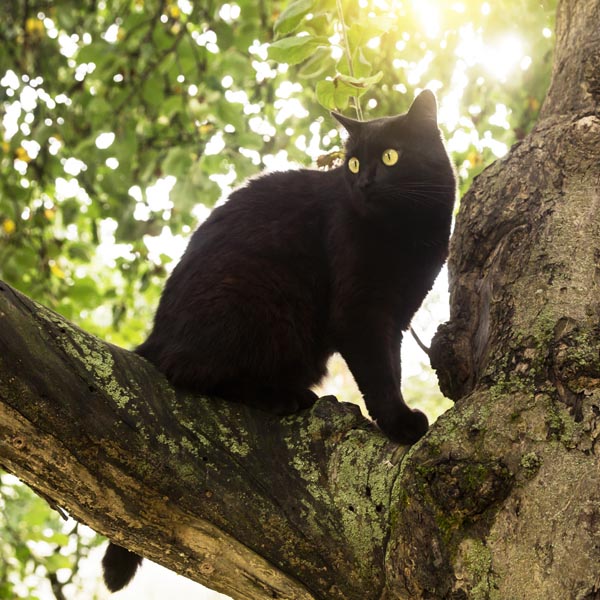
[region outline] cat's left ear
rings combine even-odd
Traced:
[[[437,124],[437,102],[434,94],[431,90],[425,89],[414,100],[407,114],[409,117],[420,120],[427,120],[432,121]]]
[[[343,115],[334,111],[331,111],[331,115],[343,126],[351,137],[357,135],[360,129],[362,122]]]

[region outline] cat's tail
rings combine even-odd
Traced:
[[[115,592],[123,588],[131,581],[142,561],[142,557],[122,547],[110,542],[103,558],[102,562],[105,585],[111,592]]]

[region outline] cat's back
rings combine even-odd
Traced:
[[[252,297],[255,301],[262,294],[295,296],[299,294],[312,296],[317,288],[326,287],[327,271],[326,242],[328,223],[337,199],[331,190],[339,189],[334,171],[325,172],[305,169],[266,174],[250,180],[242,187],[233,192],[225,204],[215,209],[193,234],[187,249],[168,281],[163,296],[163,306],[178,309],[195,299],[215,298],[237,302]]]
[[[320,234],[334,203],[332,192],[336,187],[337,175],[333,172],[324,172],[307,169],[300,169],[264,174],[249,180],[244,185],[233,192],[225,204],[215,209],[208,218],[195,232],[190,243],[189,252],[222,249],[230,245],[248,250],[253,248],[265,250],[282,245],[288,248],[296,242],[309,241]]]
[[[328,350],[324,338],[328,308],[329,278],[323,233],[326,229],[328,207],[332,200],[326,193],[331,179],[325,172],[301,170],[269,174],[252,180],[234,192],[225,204],[217,208],[195,232],[184,255],[167,282],[156,314],[154,330],[137,352],[150,360],[176,384],[207,393],[230,394],[222,385],[240,380],[282,381],[302,380],[296,387],[307,388],[322,376]]]

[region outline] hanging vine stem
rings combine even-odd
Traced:
[[[347,28],[345,22],[342,4],[342,0],[336,0],[338,16],[342,31],[344,51],[346,56],[350,76],[354,78],[354,73],[349,43],[347,33]],[[363,115],[358,95],[353,96],[354,104],[358,120],[363,121]]]

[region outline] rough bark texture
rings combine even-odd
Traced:
[[[443,390],[458,403],[446,419],[459,425],[463,444],[457,436],[441,445],[441,453],[470,467],[478,463],[492,467],[500,494],[493,492],[489,506],[466,521],[455,511],[455,500],[445,487],[438,512],[446,522],[446,548],[451,556],[454,589],[464,589],[473,598],[531,598],[600,599],[600,187],[600,2],[567,0],[560,4],[557,17],[557,42],[552,83],[535,129],[503,159],[485,171],[463,199],[451,248],[451,321],[439,330],[435,346],[435,360]],[[437,431],[415,451],[415,461],[426,468],[433,455],[427,449],[439,436]],[[437,465],[432,478],[439,482],[440,473]],[[424,496],[437,487],[425,487]]]
[[[462,202],[451,250],[451,319],[437,334],[433,357],[444,391],[458,402],[410,452],[389,442],[352,407],[324,398],[309,412],[280,420],[238,405],[176,393],[142,358],[95,339],[4,285],[0,289],[0,462],[41,493],[114,540],[200,582],[238,598],[343,599],[571,599],[600,599],[600,28],[600,0],[564,0],[558,10],[556,63],[550,90],[534,132],[479,177]]]
[[[94,338],[4,284],[0,285],[0,460],[8,469],[81,520],[120,543],[186,575],[236,598],[373,598],[384,586],[383,561],[390,530],[389,518],[392,490],[403,452],[365,421],[356,407],[324,398],[309,413],[282,419],[230,403],[176,393],[151,365],[136,355]]]

